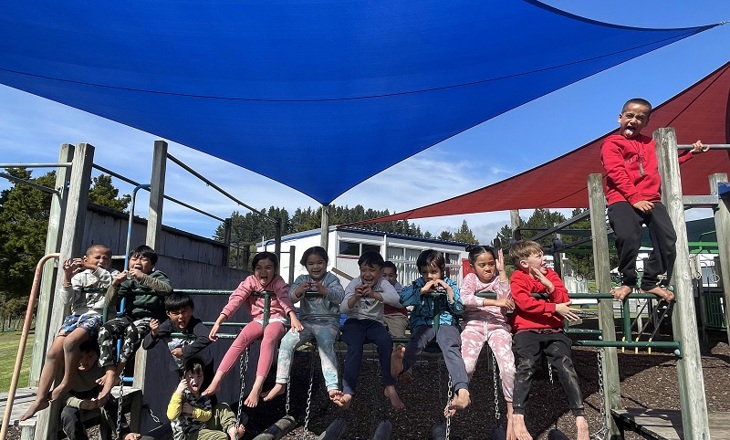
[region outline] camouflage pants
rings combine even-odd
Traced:
[[[122,316],[107,321],[99,330],[98,340],[100,349],[99,363],[103,368],[115,364],[116,340],[122,338],[121,352],[119,354],[119,361],[126,364],[141,344],[142,340],[150,331],[150,322],[152,318],[148,317],[135,320],[127,316]]]

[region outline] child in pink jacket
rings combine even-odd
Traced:
[[[300,331],[304,328],[299,321],[289,295],[288,285],[278,273],[278,260],[275,254],[268,252],[261,252],[254,257],[252,264],[254,274],[246,278],[231,295],[228,303],[223,309],[210,332],[209,338],[214,341],[218,339],[217,335],[220,325],[230,317],[243,304],[251,316],[251,322],[244,327],[224,356],[211,384],[201,395],[206,396],[218,393],[222,380],[234,365],[237,359],[252,342],[263,336],[254,385],[244,404],[252,408],[257,406],[264,381],[270,369],[277,346],[286,331],[284,326],[290,319],[292,330]],[[269,320],[268,325],[263,326],[264,306],[264,298],[253,294],[261,291],[274,291],[276,296],[271,297]]]

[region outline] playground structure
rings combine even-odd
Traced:
[[[692,291],[692,280],[686,234],[684,226],[684,206],[713,206],[717,237],[727,237],[730,232],[730,217],[727,198],[729,193],[726,174],[713,174],[709,179],[710,195],[686,200],[682,197],[678,162],[676,158],[677,145],[673,129],[660,129],[655,132],[664,184],[663,195],[677,233],[677,258],[674,282],[677,299],[673,320],[675,339],[671,346],[677,348],[678,362],[677,370],[680,387],[681,415],[684,438],[709,439],[711,427],[707,412],[699,350],[698,330]],[[47,254],[58,253],[62,256],[78,255],[87,238],[83,236],[85,207],[87,203],[84,189],[89,186],[93,146],[81,144],[74,148],[68,145],[62,147],[60,164],[58,164],[57,187],[70,189],[62,197],[54,197],[47,244]],[[608,430],[607,438],[620,438],[622,426],[616,422],[633,417],[632,411],[621,409],[620,390],[616,347],[635,347],[636,342],[616,340],[612,301],[609,294],[592,295],[599,300],[599,319],[602,335],[599,346],[603,353],[601,375],[604,392],[605,423]],[[597,288],[598,292],[608,292],[611,287],[608,258],[609,249],[601,175],[593,174],[588,177],[590,200],[590,213]],[[55,289],[54,267],[46,265],[43,270],[36,334],[45,336],[36,339],[30,380],[37,379],[48,342],[63,318],[65,311],[52,305]],[[160,248],[162,207],[166,152],[166,144],[160,141],[155,143],[150,203],[145,242],[156,249]],[[154,391],[149,387],[164,388],[165,384],[144,382],[150,354],[139,350],[135,360],[133,385],[146,396],[167,394]],[[51,410],[39,412],[35,433],[35,439],[45,439],[56,429]],[[718,241],[723,286],[730,286],[730,251],[728,242]],[[180,274],[178,285],[189,287],[185,274]],[[200,316],[211,316],[200,308]],[[726,322],[730,322],[727,307],[725,313]],[[729,297],[726,289],[724,298],[727,305]],[[217,310],[221,309],[214,304],[211,308]],[[206,276],[206,281],[215,278]]]

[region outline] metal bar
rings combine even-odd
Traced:
[[[681,357],[680,344],[678,341],[614,341],[592,340],[574,340],[573,343],[580,346],[603,347],[634,348],[671,348],[675,349],[675,354]]]
[[[200,209],[167,195],[163,195],[165,199],[187,208],[204,215],[208,216],[222,222],[226,221],[224,219],[204,211]],[[130,184],[137,186],[139,186],[139,183],[123,176],[110,170],[98,165],[94,165],[94,169],[95,168],[103,173],[111,175],[111,176]]]
[[[573,217],[553,227],[548,229],[541,233],[539,233],[529,239],[536,241],[540,239],[566,227],[572,224],[582,220],[590,216],[590,211],[586,211]]]
[[[242,202],[202,175],[191,168],[170,154],[168,152],[167,157],[172,161],[202,181],[238,204],[248,209],[253,213],[260,215],[276,224],[279,220],[262,213],[256,209]]]
[[[593,299],[597,300],[606,299],[613,299],[613,296],[609,293],[569,293],[570,299]],[[631,293],[628,298],[637,299],[652,299],[656,300],[658,296],[648,293]],[[496,299],[496,293],[489,293],[481,292],[476,294],[477,297],[485,298]],[[545,296],[534,292],[531,297],[538,298],[545,298]]]
[[[45,168],[52,167],[50,168],[63,167],[69,167],[73,164],[70,162],[64,162],[60,163],[32,163],[16,164],[0,163],[0,168]]]
[[[18,178],[9,174],[0,172],[0,177],[4,177],[8,180],[18,183],[27,185],[35,188],[47,193],[51,194],[60,195],[60,192],[54,189],[26,180]]]
[[[730,144],[704,144],[708,146],[713,150],[730,150]],[[679,150],[689,150],[693,149],[693,145],[691,144],[679,144],[675,146]]]

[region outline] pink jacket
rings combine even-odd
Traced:
[[[498,277],[488,283],[484,283],[479,280],[476,274],[470,272],[464,279],[460,289],[461,298],[464,305],[464,321],[478,320],[494,324],[502,324],[507,325],[506,313],[508,309],[495,306],[483,306],[483,298],[479,297],[475,294],[483,292],[495,292],[497,299],[507,298],[511,296],[511,290],[509,281],[500,281]]]
[[[221,313],[229,317],[243,304],[251,316],[253,320],[262,319],[264,310],[265,298],[252,295],[255,292],[262,292],[264,288],[256,276],[252,275],[241,282],[236,290],[230,295],[228,303],[223,309]],[[267,288],[274,291],[276,295],[271,297],[270,312],[270,319],[278,319],[287,320],[289,312],[293,311],[294,307],[289,296],[288,290],[288,286],[281,276],[277,275],[267,287]]]

